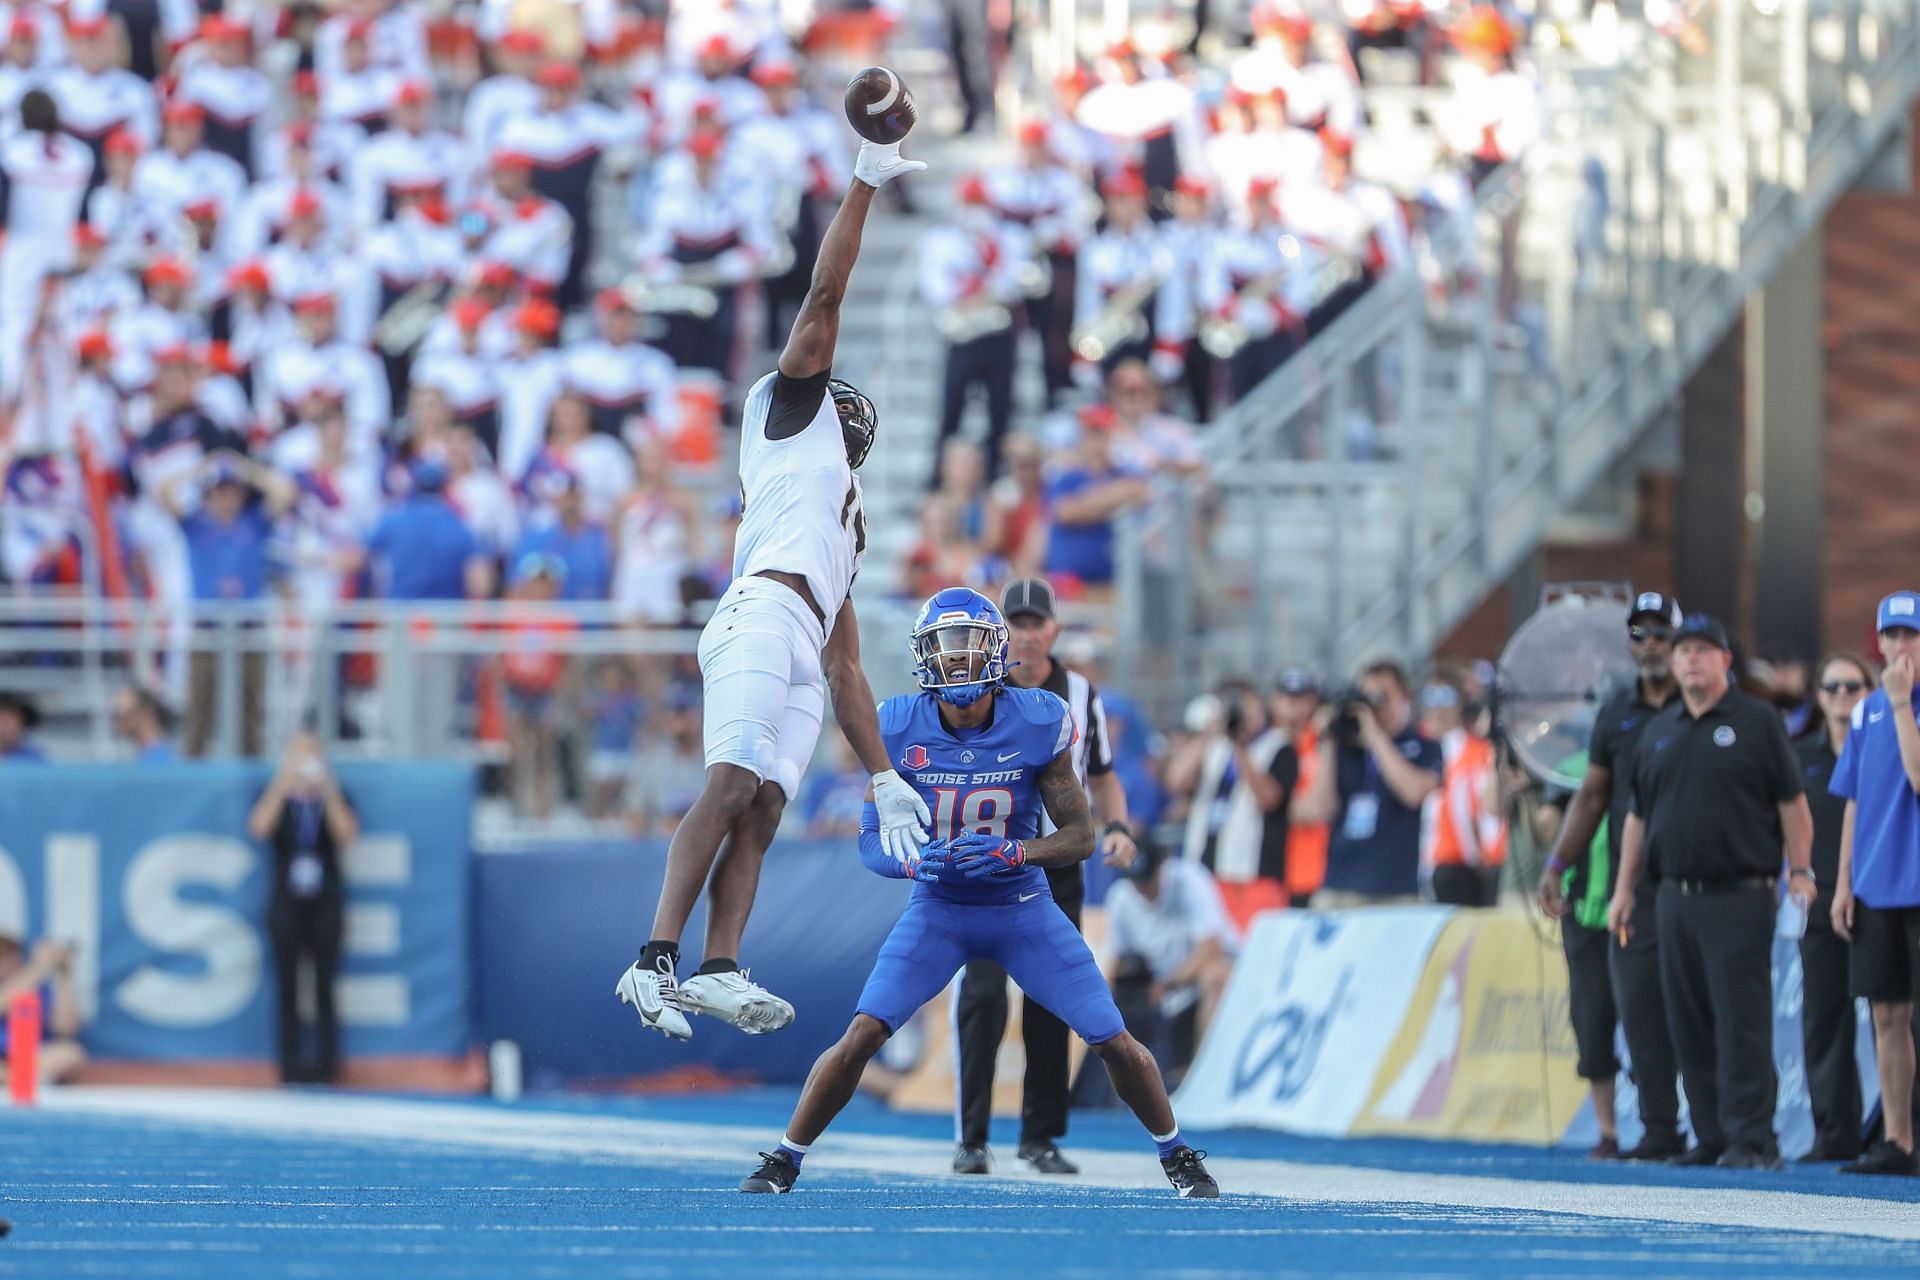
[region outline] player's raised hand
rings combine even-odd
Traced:
[[[974,832],[966,832],[954,838],[949,844],[953,867],[967,879],[980,879],[1017,870],[1026,864],[1026,854],[1023,842],[1003,837]]]
[[[904,862],[909,854],[918,853],[928,840],[931,815],[920,795],[892,769],[872,776],[872,790],[880,824],[883,850],[891,857]]]
[[[854,178],[877,189],[893,178],[906,174],[923,171],[929,167],[925,162],[906,159],[901,155],[899,142],[884,144],[863,140],[858,152],[854,168]]]

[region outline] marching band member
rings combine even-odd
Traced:
[[[640,312],[622,289],[609,287],[596,296],[594,311],[600,334],[593,339],[570,344],[563,358],[565,385],[585,398],[594,430],[631,443],[649,436],[671,436],[678,426],[676,364],[664,352],[640,340]]]
[[[959,428],[972,387],[984,388],[987,413],[986,469],[989,476],[997,472],[1002,444],[1011,420],[1015,341],[1012,310],[1026,298],[1020,272],[1030,253],[1028,232],[997,217],[983,179],[972,175],[960,180],[954,221],[927,232],[920,249],[919,284],[921,296],[935,316],[934,327],[947,339],[937,460]],[[937,467],[928,487],[938,483]]]
[[[1219,236],[1200,290],[1200,302],[1208,317],[1207,336],[1212,354],[1226,360],[1230,402],[1236,402],[1280,366],[1302,343],[1306,315],[1312,304],[1312,255],[1281,221],[1276,203],[1277,185],[1271,178],[1256,178],[1247,189],[1239,219]]]
[[[1083,245],[1076,262],[1073,378],[1078,385],[1097,386],[1106,370],[1123,357],[1146,358],[1151,348],[1154,294],[1170,266],[1165,243],[1147,215],[1148,186],[1140,176],[1129,171],[1109,179],[1104,186],[1106,228]]]
[[[250,36],[245,26],[216,14],[202,22],[196,54],[181,73],[173,100],[193,102],[205,110],[205,146],[234,160],[250,179],[255,171],[255,127],[270,105],[274,89],[267,75],[249,62],[247,44]]]
[[[1049,406],[1070,385],[1072,301],[1074,294],[1074,267],[1077,254],[1092,231],[1099,213],[1099,202],[1083,178],[1054,155],[1053,140],[1059,130],[1036,119],[1022,126],[1018,134],[1020,149],[1018,162],[989,169],[984,179],[991,206],[999,218],[1027,229],[1036,266],[1044,254],[1046,288],[1036,293],[1029,288],[1026,305],[1028,323],[1040,337]]]

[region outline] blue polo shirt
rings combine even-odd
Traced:
[[[368,550],[386,565],[385,597],[398,600],[457,600],[465,598],[465,565],[478,551],[478,542],[452,506],[437,492],[414,492],[382,518],[368,541]]]
[[[512,558],[515,564],[529,554],[549,554],[557,557],[565,566],[567,575],[559,598],[575,601],[607,600],[610,596],[612,560],[607,533],[603,526],[589,522],[570,532],[557,522],[528,531],[521,539]]]
[[[257,502],[244,508],[231,523],[222,523],[202,510],[180,520],[187,547],[195,600],[203,601],[258,600],[265,592],[269,574],[269,545],[273,527]]]
[[[1070,574],[1088,584],[1109,584],[1114,578],[1114,522],[1117,514],[1089,524],[1069,524],[1054,520],[1049,531],[1045,568],[1047,574]],[[1132,478],[1134,474],[1117,468],[1101,473],[1078,466],[1063,469],[1051,476],[1046,485],[1045,496],[1049,508],[1066,498],[1114,480]]]
[[[1869,906],[1886,909],[1920,906],[1920,796],[1914,792],[1902,765],[1890,701],[1884,690],[1876,690],[1855,707],[1851,729],[1832,774],[1829,791],[1855,802],[1852,884],[1854,895]],[[1912,696],[1916,712],[1920,712],[1920,689]]]

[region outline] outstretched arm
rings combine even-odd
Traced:
[[[898,144],[883,146],[868,142],[862,144],[852,181],[823,238],[811,280],[777,367],[787,378],[808,378],[830,369],[837,341],[841,305],[860,247],[864,223],[875,191],[894,176],[927,168],[924,163],[900,158]]]

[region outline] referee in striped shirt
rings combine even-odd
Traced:
[[[1097,817],[1107,820],[1099,850],[1108,864],[1125,869],[1136,857],[1124,791],[1115,772],[1101,700],[1087,678],[1053,659],[1052,649],[1060,633],[1052,587],[1040,578],[1015,581],[1006,590],[1000,607],[1011,631],[1009,684],[1053,692],[1068,704],[1077,732],[1073,762]],[[959,1098],[955,1173],[986,1174],[991,1170],[987,1147],[995,1064],[1009,1014],[1006,972],[992,961],[972,961],[966,966],[955,1008]],[[1070,1175],[1079,1171],[1055,1145],[1067,1128],[1069,1084],[1069,1029],[1057,1016],[1027,1000],[1022,1025],[1026,1064],[1018,1157],[1037,1172]],[[1053,898],[1078,929],[1085,892],[1081,863],[1046,871]],[[1041,835],[1052,831],[1051,819],[1042,814]]]

